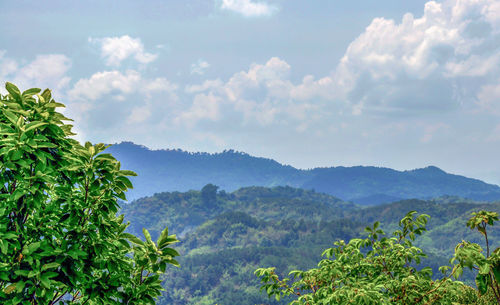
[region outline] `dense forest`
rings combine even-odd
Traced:
[[[231,192],[245,186],[261,186],[270,187],[287,185],[300,188],[311,189],[338,197],[346,201],[350,201],[363,205],[372,205],[413,198],[428,199],[445,195],[450,195],[482,201],[500,200],[500,187],[477,180],[447,173],[434,166],[413,170],[401,171],[385,168],[367,166],[318,168],[303,170],[279,163],[271,159],[254,157],[245,153],[228,150],[217,154],[201,153],[191,153],[180,150],[151,150],[145,147],[128,142],[123,142],[111,146],[108,150],[127,168],[137,172],[139,176],[131,178],[135,188],[127,193],[128,199],[136,199],[156,193],[168,191],[181,191],[198,190],[208,183],[216,184],[220,189]]]
[[[140,233],[144,225],[155,237],[165,225],[175,232],[182,232],[179,247],[181,268],[169,269],[165,275],[163,285],[166,291],[160,300],[159,304],[285,304],[288,299],[284,298],[280,302],[269,298],[259,290],[259,279],[252,274],[256,268],[274,266],[279,274],[286,275],[290,270],[316,267],[323,250],[332,246],[333,242],[340,240],[348,241],[363,235],[363,228],[378,220],[384,230],[391,231],[397,227],[398,222],[408,211],[413,210],[430,215],[427,230],[415,243],[429,255],[421,264],[432,267],[435,277],[439,275],[438,267],[447,264],[456,244],[464,239],[484,244],[481,236],[466,227],[465,223],[471,212],[483,209],[500,212],[500,203],[480,203],[457,197],[441,197],[430,200],[403,200],[374,207],[365,207],[346,202],[332,196],[312,191],[289,187],[247,187],[232,192],[218,191],[215,185],[209,184],[199,191],[158,193],[123,205],[122,211],[126,219],[131,221],[130,231],[135,234]],[[494,227],[489,234],[495,248],[500,245],[500,229]],[[474,278],[472,272],[465,271],[462,280],[473,285]]]

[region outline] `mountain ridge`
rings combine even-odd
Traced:
[[[209,183],[213,183],[223,190],[230,191],[249,186],[262,186],[267,187],[288,186],[311,189],[338,197],[346,201],[351,201],[364,205],[374,205],[401,199],[419,198],[423,199],[449,195],[484,201],[500,200],[500,187],[480,180],[447,173],[435,166],[429,166],[417,169],[401,171],[383,167],[369,166],[353,166],[321,167],[309,169],[298,169],[290,165],[284,165],[270,158],[255,157],[243,152],[228,150],[219,153],[189,152],[178,149],[170,149],[152,150],[142,145],[138,145],[131,142],[122,142],[107,149],[121,162],[124,169],[129,169],[137,172],[139,176],[131,178],[135,188],[127,193],[127,198],[131,200],[167,191],[185,191],[199,189]]]

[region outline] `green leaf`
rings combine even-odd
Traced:
[[[489,263],[485,263],[479,266],[479,273],[482,274],[488,274],[490,271],[490,265]]]
[[[3,234],[2,238],[7,239],[18,239],[19,237],[19,235],[13,232],[8,232],[4,234]]]
[[[120,170],[119,173],[119,175],[124,176],[136,176],[138,175],[134,172],[129,170]]]
[[[500,263],[499,263],[492,268],[492,269],[495,279],[498,284],[500,284]]]
[[[48,269],[51,269],[59,267],[61,264],[57,262],[51,262],[53,263],[44,264],[41,269],[41,271],[44,271]]]
[[[169,263],[174,266],[179,267],[180,267],[180,265],[177,260],[173,259],[172,259],[168,261],[170,262]]]
[[[150,235],[149,231],[145,228],[142,229],[142,230],[147,242],[150,243],[152,243],[151,235]]]
[[[168,255],[172,257],[178,256],[180,255],[175,249],[169,248],[164,248],[166,249],[161,249],[162,253]]]
[[[41,89],[37,88],[30,88],[32,89],[25,90],[22,94],[22,95],[24,98],[32,96],[37,94],[41,92]]]
[[[30,123],[26,125],[25,126],[25,132],[27,132],[29,131],[37,128],[49,124],[45,122],[35,121]]]
[[[100,155],[96,156],[95,160],[101,160],[116,161],[116,159],[110,154],[104,153],[102,154],[98,154]]]
[[[168,238],[168,227],[165,227],[160,234],[160,235],[157,240],[157,245],[161,248],[162,246],[161,245],[166,238]]]
[[[53,107],[55,108],[60,107],[65,108],[66,106],[64,104],[55,102],[50,102],[45,105],[48,107]]]
[[[43,287],[48,289],[51,288],[51,283],[53,282],[49,279],[58,275],[54,272],[46,272],[41,274],[40,280]]]
[[[131,234],[127,233],[123,233],[122,236],[129,240],[133,243],[139,245],[144,246],[144,242],[137,237]]]
[[[490,284],[490,279],[489,275],[485,274],[478,274],[475,280],[477,287],[479,291],[482,295],[486,293],[488,289],[488,285]]]
[[[48,101],[51,100],[52,96],[51,98],[51,91],[49,89],[45,89],[42,93],[41,96],[42,96],[44,100]]]
[[[39,247],[40,249],[41,242],[36,242],[31,244],[30,244],[26,246],[25,247],[22,252],[25,255],[29,255],[36,251]]]
[[[7,91],[8,91],[11,96],[17,100],[20,100],[21,98],[21,93],[17,86],[7,81],[5,87]]]
[[[18,116],[17,116],[9,110],[3,109],[3,113],[7,118],[13,125],[16,125],[18,120]]]
[[[29,270],[25,270],[19,269],[21,270],[15,270],[14,273],[15,274],[19,276],[22,276],[27,277],[29,274]]]
[[[117,180],[123,183],[126,188],[132,189],[133,187],[132,183],[131,182],[127,177],[123,176],[119,176],[118,178],[117,176]]]
[[[8,251],[8,242],[1,239],[0,240],[0,249],[2,254],[6,255]]]
[[[24,288],[26,283],[23,281],[18,281],[16,284],[16,291],[17,293],[21,293],[22,292]]]

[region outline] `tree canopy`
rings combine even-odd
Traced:
[[[290,304],[415,304],[500,304],[500,248],[490,252],[486,227],[498,220],[498,213],[483,211],[473,213],[467,224],[471,229],[477,229],[486,239],[487,250],[485,255],[482,248],[477,244],[464,241],[456,246],[455,254],[451,260],[452,266],[443,266],[439,269],[443,274],[442,278],[434,281],[432,269],[428,267],[418,268],[421,260],[426,254],[413,244],[417,236],[426,231],[426,226],[429,216],[425,214],[417,215],[415,211],[411,211],[399,221],[400,228],[392,233],[392,237],[386,237],[378,222],[365,229],[368,237],[364,239],[355,238],[346,243],[342,240],[334,243],[334,247],[328,249],[323,252],[324,259],[319,262],[318,267],[304,271],[296,270],[290,272],[291,278],[280,279],[273,267],[256,269],[255,274],[262,279],[261,289],[278,300],[284,296],[296,296]],[[476,278],[477,293],[471,292],[472,288],[458,281],[452,280],[459,278],[465,267],[478,271]]]
[[[126,199],[124,192],[133,186],[127,176],[134,176],[134,172],[120,169],[120,163],[112,155],[105,153],[106,145],[86,143],[82,145],[72,138],[71,126],[63,122],[69,120],[55,109],[64,105],[54,101],[49,90],[31,89],[21,92],[14,84],[6,83],[7,95],[0,95],[0,301],[4,305],[23,304],[154,304],[161,291],[160,275],[169,264],[178,265],[174,257],[179,254],[169,246],[178,241],[165,227],[156,242],[152,241],[148,231],[144,230],[144,240],[124,232],[128,225],[123,220],[123,215],[117,217],[119,206],[116,199]]]

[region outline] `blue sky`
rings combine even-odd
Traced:
[[[74,119],[79,140],[112,143],[128,140],[154,148],[179,148],[191,151],[217,152],[226,149],[234,149],[299,167],[369,165],[406,169],[435,165],[450,172],[500,183],[500,40],[500,2],[491,0],[409,1],[199,0],[171,1],[17,1],[0,1],[0,82],[12,81],[24,89],[31,87],[51,88],[57,100],[66,104],[65,114]]]

